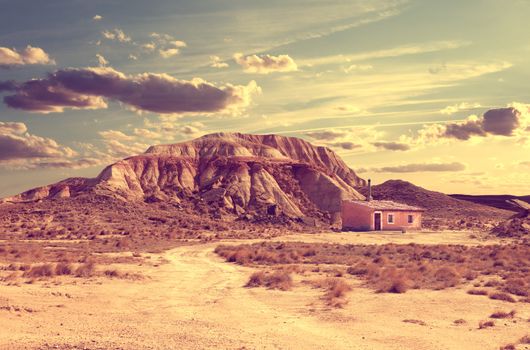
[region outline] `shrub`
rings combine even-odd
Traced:
[[[472,289],[467,291],[467,293],[471,295],[488,295],[488,292],[486,290],[480,289]]]
[[[496,326],[495,325],[494,321],[490,321],[492,320],[488,321],[480,321],[479,324],[479,329],[483,329],[488,328]]]
[[[501,350],[516,350],[516,348],[514,344],[506,344],[508,345],[501,346],[500,349]]]
[[[71,275],[73,271],[71,264],[63,263],[58,263],[55,267],[55,274],[58,275]]]
[[[35,265],[33,266],[28,270],[24,272],[23,277],[28,277],[32,278],[41,277],[51,277],[55,275],[54,265],[47,263],[49,264],[45,264]]]
[[[503,287],[503,291],[512,294],[519,296],[523,296],[524,297],[529,296],[529,288],[524,280],[519,278],[520,279],[510,279],[505,282]]]
[[[75,271],[75,276],[78,277],[90,277],[92,276],[94,272],[95,266],[93,262],[87,262],[80,265],[79,265]]]
[[[489,295],[489,298],[495,300],[499,300],[514,303],[517,301],[511,296],[509,294],[498,292],[499,293],[494,293]]]
[[[331,278],[325,280],[323,284],[326,291],[323,298],[329,306],[335,307],[339,308],[344,306],[347,302],[345,298],[347,292],[351,291],[351,287],[343,280],[338,278]]]
[[[458,325],[466,324],[468,322],[463,319],[458,319],[454,321],[453,320],[453,324]]]
[[[509,312],[497,311],[490,315],[490,318],[501,319],[509,318],[513,318],[515,316],[516,312],[517,311],[513,310]]]
[[[284,271],[276,271],[272,273],[266,273],[262,271],[253,273],[250,277],[249,280],[245,286],[249,288],[264,286],[270,289],[276,289],[285,291],[291,289],[293,285],[293,282],[290,274]]]

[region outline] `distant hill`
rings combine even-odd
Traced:
[[[440,192],[432,191],[423,188],[406,181],[398,180],[390,180],[372,187],[372,194],[375,199],[379,199],[390,200],[424,208],[426,210],[424,214],[424,227],[439,228],[458,229],[467,228],[488,229],[513,215],[512,211],[505,210],[454,198]],[[359,191],[365,195],[367,195],[367,188],[365,187]]]
[[[475,203],[489,206],[501,209],[518,212],[522,209],[517,205],[510,201],[516,199],[529,203],[530,203],[530,195],[526,196],[500,195],[472,195],[456,194],[452,194],[451,197],[456,199],[463,200]]]

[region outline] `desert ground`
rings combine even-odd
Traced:
[[[412,289],[404,293],[379,293],[367,287],[357,276],[346,274],[339,277],[352,288],[342,298],[340,306],[331,306],[323,296],[323,289],[309,282],[326,274],[325,264],[319,264],[320,268],[293,274],[293,285],[287,290],[246,287],[249,278],[258,268],[228,262],[213,251],[221,244],[230,246],[264,242],[301,242],[311,244],[360,244],[381,245],[393,243],[405,246],[411,243],[430,245],[458,244],[470,247],[506,243],[498,239],[484,239],[468,232],[394,233],[349,233],[325,232],[314,234],[294,234],[263,240],[224,240],[220,242],[193,242],[159,253],[134,253],[130,252],[106,253],[108,260],[118,262],[104,265],[105,271],[116,271],[83,277],[64,275],[28,279],[21,276],[4,278],[0,285],[0,349],[344,349],[500,349],[529,349],[530,321],[530,303],[495,300],[483,295],[471,295],[467,293],[482,278],[440,290]]]

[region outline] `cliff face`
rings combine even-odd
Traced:
[[[364,199],[354,188],[364,186],[366,182],[358,176],[329,148],[314,146],[302,139],[272,135],[254,135],[234,133],[219,133],[204,136],[194,140],[177,144],[152,146],[143,154],[122,160],[107,167],[95,179],[68,179],[52,185],[34,189],[4,200],[10,202],[33,201],[61,197],[75,197],[88,192],[120,199],[124,201],[166,201],[176,203],[192,202],[196,205],[205,205],[219,211],[241,215],[248,213],[275,215],[282,213],[290,217],[310,216],[318,212],[334,213],[340,211],[341,199]]]

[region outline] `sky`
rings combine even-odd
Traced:
[[[123,158],[144,152],[150,145],[180,142],[219,131],[293,136],[334,149],[361,177],[380,183],[389,179],[403,179],[429,189],[448,193],[529,195],[530,191],[530,63],[530,1],[520,0],[347,0],[203,0],[199,1],[169,0],[135,1],[127,0],[82,0],[12,1],[0,0],[0,193],[0,198],[69,177],[96,176],[105,166]]]

